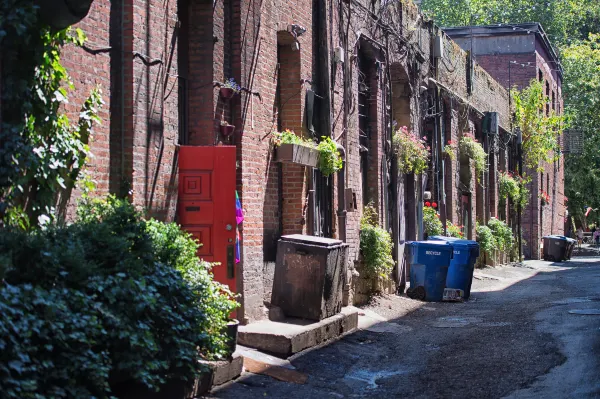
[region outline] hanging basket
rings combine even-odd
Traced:
[[[223,136],[228,137],[232,135],[235,129],[235,126],[233,125],[220,125],[220,132]]]
[[[43,21],[54,28],[61,30],[80,21],[87,16],[88,13],[93,2],[93,0],[37,0],[36,2],[39,7],[40,16]]]
[[[228,87],[223,87],[221,88],[220,89],[220,94],[223,99],[231,99],[234,95],[235,93],[233,89]]]

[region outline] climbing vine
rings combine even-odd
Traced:
[[[2,103],[3,109],[3,121],[0,134],[0,219],[2,224],[28,229],[44,225],[57,218],[67,205],[72,191],[82,173],[86,161],[90,154],[89,144],[94,124],[99,122],[98,111],[103,104],[100,88],[95,88],[81,106],[78,121],[70,121],[64,108],[68,103],[68,91],[75,89],[66,70],[60,61],[61,49],[67,44],[82,45],[87,39],[81,30],[64,29],[56,32],[38,21],[36,8],[33,1],[8,0],[0,4],[0,43],[4,59]]]
[[[515,126],[521,130],[522,136],[522,146],[524,163],[529,168],[539,171],[544,171],[543,162],[553,162],[559,154],[558,139],[565,125],[565,118],[556,114],[549,103],[550,99],[543,93],[542,83],[533,79],[528,87],[520,91],[513,89],[511,93],[514,103]]]

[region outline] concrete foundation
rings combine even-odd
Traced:
[[[338,315],[324,319],[319,322],[314,322],[298,319],[287,319],[278,322],[266,320],[239,327],[238,336],[238,344],[253,348],[282,357],[287,357],[339,337],[356,329],[358,325],[358,309],[353,307],[344,307]]]

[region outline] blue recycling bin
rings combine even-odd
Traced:
[[[446,282],[446,288],[457,290],[461,290],[464,299],[469,299],[473,276],[475,263],[479,254],[479,244],[475,241],[459,239],[459,238],[439,236],[433,236],[429,239],[439,241],[447,241],[453,248],[453,256],[448,271]]]
[[[416,241],[407,243],[407,249],[408,255],[407,260],[410,266],[410,289],[406,292],[409,297],[433,302],[438,301],[442,301],[448,270],[453,253],[452,247],[448,242],[438,241]]]

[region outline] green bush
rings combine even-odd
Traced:
[[[372,205],[368,205],[363,212],[363,216],[361,220],[360,237],[360,249],[363,256],[365,266],[368,277],[381,277],[387,279],[392,271],[394,266],[394,261],[392,255],[393,244],[390,234],[379,226],[376,212]]]
[[[476,231],[477,241],[479,243],[481,251],[483,251],[491,255],[497,247],[496,239],[493,234],[491,229],[487,226],[477,223],[476,227]]]
[[[199,358],[221,355],[224,351],[224,342],[219,329],[235,305],[229,293],[211,280],[207,264],[199,262],[195,255],[196,244],[175,226],[144,221],[139,213],[125,201],[110,198],[105,201],[93,201],[79,208],[76,224],[30,233],[3,231],[0,237],[0,276],[3,280],[0,290],[0,397],[12,398],[109,397],[111,386],[121,381],[135,381],[155,390],[169,378],[192,379],[199,371]]]
[[[490,229],[495,239],[496,245],[496,249],[503,251],[508,251],[512,247],[514,239],[512,230],[506,223],[493,217],[488,221],[487,225]]]
[[[443,235],[443,226],[439,218],[437,211],[433,208],[429,206],[425,206],[423,209],[423,222],[425,234],[427,237],[437,235]]]

